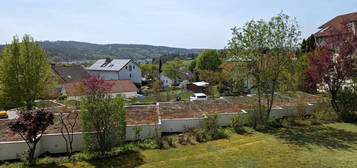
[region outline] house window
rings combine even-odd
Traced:
[[[129,75],[131,79],[131,74],[129,74]]]
[[[125,66],[125,69],[127,69],[127,66]]]
[[[133,66],[129,65],[129,71],[132,71],[132,67]]]
[[[133,69],[135,69],[135,66],[133,64]]]

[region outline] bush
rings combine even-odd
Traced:
[[[217,114],[210,114],[206,116],[208,117],[204,119],[204,129],[206,133],[207,137],[205,138],[208,140],[213,140],[218,139],[225,138],[228,136],[223,132],[225,131],[221,129],[217,122]]]
[[[235,131],[237,133],[243,133],[245,132],[243,128],[244,124],[244,120],[242,115],[239,113],[235,114],[232,117],[231,122],[231,126]]]
[[[141,137],[140,136],[141,131],[143,130],[142,126],[135,126],[134,128],[133,126],[134,133],[134,137],[136,141],[140,141]]]
[[[333,109],[330,103],[324,103],[327,105],[321,106],[315,109],[311,117],[311,121],[313,125],[318,125],[318,124],[334,122],[338,120],[338,116],[336,112]]]
[[[263,105],[261,111],[259,111],[259,107],[260,106],[256,105],[252,107],[254,108],[250,110],[248,110],[248,125],[252,126],[255,129],[264,129],[267,123],[266,124],[267,118],[266,120],[267,112],[265,105],[264,107]]]
[[[357,90],[355,90],[348,88],[344,88],[346,89],[342,90],[339,92],[337,100],[340,107],[340,111],[339,118],[342,120],[346,122],[357,122]]]
[[[57,100],[62,101],[67,100],[67,96],[65,95],[61,95],[57,97]]]

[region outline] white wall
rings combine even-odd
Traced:
[[[99,76],[105,80],[119,80],[119,76],[118,72],[114,71],[100,71],[92,70],[88,70],[88,71],[91,75],[98,76]]]
[[[185,118],[183,119],[163,119],[161,120],[162,128],[162,132],[183,132],[189,127],[195,127],[197,128],[202,126],[204,118]]]
[[[169,85],[173,85],[174,83],[174,81],[167,77],[162,73],[160,75],[160,80],[162,83],[164,88],[168,87]]]
[[[47,152],[52,153],[66,153],[66,145],[61,133],[57,133],[55,134],[44,134],[39,142],[38,142],[35,153],[36,157],[42,154]],[[10,142],[0,142],[0,160],[7,160],[18,159],[29,149],[25,141],[12,141]],[[143,128],[140,134],[140,138],[145,139],[153,138],[156,136],[155,131],[156,127],[159,131],[159,136],[161,136],[161,124],[153,125],[138,125]],[[81,132],[76,132],[78,133],[74,133],[73,150],[76,151],[80,151],[82,148],[82,137]],[[136,125],[128,125],[126,129],[126,140],[130,141],[135,139],[135,132],[133,129]]]
[[[135,138],[135,134],[134,127],[136,127],[137,126],[142,128],[142,131],[140,133],[140,139],[145,139],[154,138],[156,135],[156,129],[158,132],[159,136],[161,136],[162,128],[161,129],[161,124],[147,124],[145,125],[128,125],[126,128],[126,140],[130,141],[133,140],[138,140],[136,139]]]
[[[131,80],[135,83],[137,83],[141,84],[141,80],[142,76],[140,67],[131,60],[129,63],[118,72],[119,71],[106,71],[88,70],[88,72],[92,75],[99,76],[103,78],[105,80]],[[130,67],[131,65],[131,69],[130,71]]]
[[[143,139],[151,138],[155,137],[155,130],[158,129],[160,133],[163,132],[183,132],[189,127],[194,127],[198,128],[203,126],[204,118],[185,118],[183,119],[161,119],[158,124],[154,124],[138,125],[138,126],[142,127],[142,131],[140,133],[140,137]],[[46,152],[55,153],[63,153],[66,151],[65,147],[65,143],[61,134],[60,133],[56,134],[47,134],[43,135],[41,140],[38,145],[36,153],[36,156]],[[26,151],[27,151],[27,144],[23,141],[14,141],[10,142],[0,142],[0,160],[8,160],[20,158],[20,155]],[[275,118],[282,118],[283,116],[287,116],[296,115],[296,107],[292,106],[284,106],[286,107],[274,108],[272,109],[270,117]],[[236,113],[224,113],[222,114],[218,114],[217,113],[218,117],[217,121],[220,126],[226,126],[230,125],[231,118]],[[81,140],[81,133],[75,133],[74,138],[74,142],[73,146],[75,151],[79,151],[82,147]],[[126,131],[126,140],[134,140],[135,136],[135,132],[133,128],[137,125],[127,125]],[[307,113],[310,114],[315,111],[318,106],[325,106],[321,103],[309,103],[306,108]],[[247,116],[246,110],[242,110],[241,113]]]
[[[135,83],[137,83],[141,84],[142,81],[141,80],[142,76],[140,67],[131,60],[126,66],[122,68],[119,72],[118,78],[121,80],[128,79],[126,80],[131,80]],[[130,66],[132,67],[131,72],[130,70]],[[131,73],[131,78],[130,76]],[[134,67],[136,68],[133,68]]]

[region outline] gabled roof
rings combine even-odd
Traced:
[[[138,90],[138,89],[131,80],[109,80],[105,82],[107,82],[111,84],[111,90],[107,92],[110,93],[118,93],[133,92],[137,92]],[[70,96],[80,96],[85,95],[85,88],[84,82],[75,82],[71,83],[68,83],[64,84],[64,87],[67,95]]]
[[[119,71],[132,60],[130,59],[99,59],[92,65],[88,68],[86,69],[90,70],[94,70],[109,71]]]
[[[52,64],[54,65],[51,65],[52,70],[58,77],[59,83],[65,83],[83,81],[81,80],[87,79],[91,76],[90,75],[82,66],[78,65],[68,65],[70,66],[64,65],[58,65]]]
[[[357,12],[353,12],[353,13],[346,14],[338,16],[337,16],[319,27],[321,30],[316,33],[315,32],[315,37],[318,37],[332,35],[334,35],[330,33],[338,32],[345,33],[352,33],[352,28],[348,28],[347,25],[349,23],[353,22],[357,22]]]

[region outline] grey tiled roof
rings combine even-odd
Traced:
[[[122,69],[127,63],[131,61],[131,59],[115,59],[111,60],[105,59],[99,59],[92,65],[86,70],[95,70],[112,71],[118,71]]]

